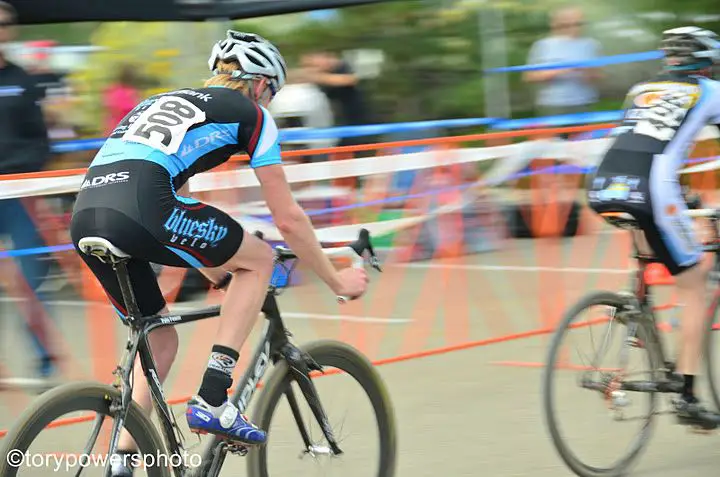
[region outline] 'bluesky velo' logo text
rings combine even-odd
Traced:
[[[186,210],[175,207],[172,213],[164,225],[164,229],[173,234],[171,242],[203,249],[209,245],[214,246],[225,238],[228,232],[228,227],[217,225],[215,217],[204,221],[200,221],[186,217]]]

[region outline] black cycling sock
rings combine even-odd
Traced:
[[[685,400],[690,401],[694,401],[694,375],[684,375],[684,384],[682,396]]]
[[[214,345],[211,354],[198,395],[210,405],[216,407],[221,405],[227,400],[227,391],[232,384],[232,375],[239,356],[238,352],[230,348],[220,345]]]

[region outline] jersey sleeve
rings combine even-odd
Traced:
[[[720,126],[720,82],[708,79],[701,82],[701,94],[708,96],[707,100],[712,101],[713,107],[707,108],[709,116],[707,120],[707,123]]]
[[[250,157],[250,167],[255,168],[277,164],[282,164],[279,141],[279,132],[276,124],[270,113],[263,106],[257,105],[256,108],[257,113],[252,130],[248,130],[248,137],[246,150]]]

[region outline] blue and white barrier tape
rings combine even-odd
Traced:
[[[484,73],[498,73],[511,72],[538,71],[560,69],[583,68],[593,68],[616,64],[631,63],[663,59],[664,55],[661,51],[656,50],[646,52],[625,54],[606,56],[590,60],[580,61],[562,62],[528,65],[522,65],[494,68],[485,70]]]
[[[383,124],[378,124],[309,129],[285,129],[279,131],[279,139],[281,143],[285,141],[292,141],[296,142],[305,140],[336,139],[387,134],[393,134],[418,131],[436,128],[455,128],[485,126],[492,124],[495,120],[490,118],[468,118],[466,119],[453,119]],[[65,153],[100,149],[105,141],[105,138],[88,139],[58,142],[52,145],[52,151],[56,153]]]
[[[410,132],[438,128],[460,128],[467,127],[488,126],[494,129],[516,129],[526,127],[552,127],[614,121],[621,117],[621,112],[614,111],[581,113],[547,117],[510,120],[486,118],[476,118],[424,121],[415,122],[337,127],[331,128],[305,129],[289,129],[280,131],[280,142],[287,141],[292,141],[296,142],[306,140],[334,139]],[[52,145],[52,151],[56,153],[65,153],[100,149],[105,141],[104,137],[91,139],[57,142]]]

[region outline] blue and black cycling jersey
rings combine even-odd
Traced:
[[[196,89],[183,89],[150,97],[139,104],[117,125],[89,167],[112,164],[124,160],[142,160],[158,164],[168,171],[175,187],[179,188],[191,176],[211,169],[225,162],[234,154],[248,152],[251,168],[281,163],[278,131],[274,121],[265,108],[251,101],[239,91],[221,87]]]
[[[254,168],[281,164],[277,127],[269,112],[238,91],[221,87],[179,90],[154,96],[140,103],[119,123],[91,163],[78,195],[73,213],[71,233],[75,247],[82,237],[102,236],[133,257],[129,268],[136,287],[136,297],[144,315],[155,313],[165,304],[149,262],[178,267],[217,267],[226,263],[239,250],[245,233],[238,222],[221,210],[191,198],[178,196],[177,192],[193,175],[209,170],[225,162],[233,155],[245,152],[250,156],[250,166]],[[81,253],[82,257],[101,282],[119,312],[123,313],[122,296],[112,267]]]

